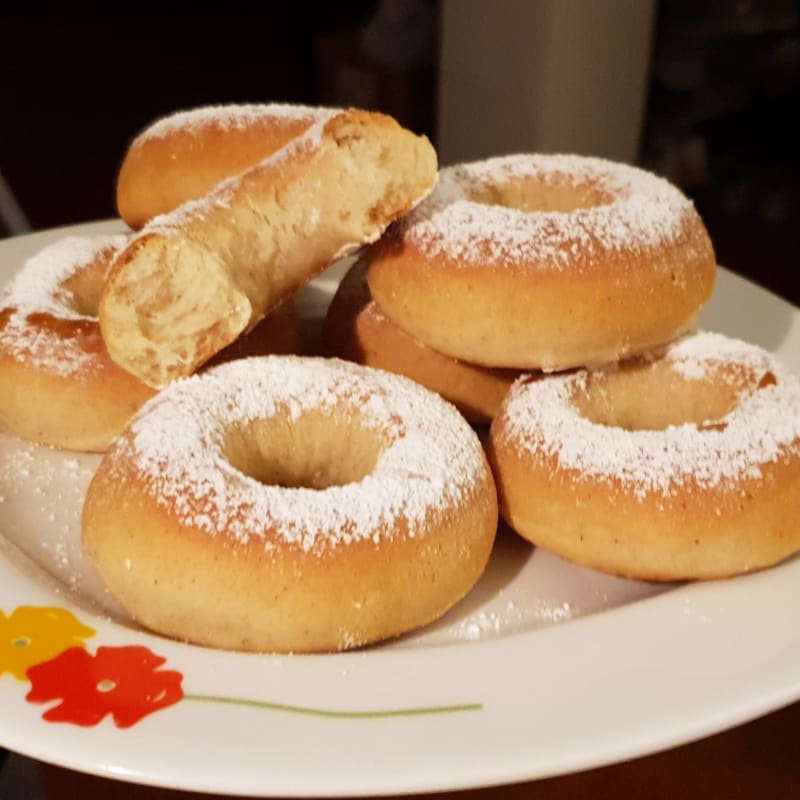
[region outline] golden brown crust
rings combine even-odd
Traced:
[[[305,131],[328,111],[324,109],[305,107],[289,107],[271,104],[262,106],[228,106],[203,108],[179,113],[151,125],[133,140],[124,158],[117,177],[116,199],[119,216],[135,231],[155,216],[169,212],[186,201],[202,197],[222,180],[245,170],[280,149]]]
[[[273,157],[219,186],[200,203],[190,203],[146,228],[117,259],[100,301],[100,326],[113,359],[150,385],[158,387],[193,370],[343,254],[377,237],[391,221],[407,211],[430,190],[436,179],[436,155],[428,141],[401,128],[394,120],[381,114],[351,110],[318,125]]]
[[[488,451],[497,483],[502,515],[511,527],[533,543],[578,564],[625,577],[658,581],[722,578],[770,566],[794,554],[800,547],[796,516],[800,501],[800,480],[797,459],[766,465],[761,479],[744,481],[734,489],[688,487],[673,497],[649,496],[642,500],[614,485],[561,470],[553,457],[530,458],[508,445],[502,422],[491,433]]]
[[[59,448],[79,451],[102,452],[122,429],[135,411],[154,394],[153,390],[119,367],[111,360],[102,341],[97,322],[76,322],[42,317],[36,323],[39,328],[59,337],[72,339],[86,356],[91,359],[92,365],[79,373],[66,375],[41,369],[37,364],[17,358],[0,347],[0,422],[10,433],[25,439]],[[8,310],[0,313],[0,336],[9,318]]]
[[[512,271],[482,270],[441,256],[433,258],[420,253],[414,245],[397,239],[380,243],[371,259],[368,281],[377,303],[398,325],[442,352],[489,366],[553,370],[608,363],[666,343],[691,326],[698,311],[712,294],[717,267],[706,231],[698,221],[688,225],[685,235],[673,246],[658,252],[630,254],[596,265],[592,273],[543,272],[534,264],[521,264]]]
[[[487,564],[496,528],[496,508],[490,479],[472,493],[462,510],[443,519],[412,539],[397,530],[377,543],[363,540],[348,546],[346,554],[334,551],[322,554],[289,547],[265,553],[262,543],[241,544],[178,526],[173,515],[140,490],[133,474],[122,484],[101,467],[87,494],[83,521],[85,554],[97,565],[110,590],[139,623],[166,635],[208,646],[240,650],[284,652],[338,651],[386,639],[437,619],[472,587]]]
[[[439,394],[455,405],[468,421],[478,424],[490,422],[508,389],[519,374],[515,371],[483,368],[442,355],[406,333],[385,316],[371,297],[366,280],[366,263],[362,260],[353,265],[341,282],[328,309],[323,330],[323,345],[328,354],[407,376]]]

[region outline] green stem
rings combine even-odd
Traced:
[[[482,710],[483,706],[479,703],[455,705],[368,711],[341,711],[318,709],[292,705],[220,696],[185,694],[183,699],[188,700],[247,706],[269,710],[331,718],[342,718],[357,719],[428,715]]]

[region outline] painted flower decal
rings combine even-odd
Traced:
[[[176,671],[158,669],[166,660],[143,646],[125,646],[121,647],[99,647],[95,656],[76,646],[66,650],[55,658],[29,668],[27,675],[31,683],[31,689],[26,698],[29,702],[42,703],[57,700],[61,701],[43,713],[44,719],[53,722],[68,722],[83,726],[94,726],[110,713],[117,727],[124,728],[132,726],[151,713],[177,703],[184,697],[181,686],[182,674]]]
[[[118,728],[130,728],[149,714],[183,701],[235,705],[266,710],[331,718],[362,719],[464,712],[481,710],[480,703],[417,707],[358,710],[323,709],[236,697],[183,693],[181,672],[159,669],[167,660],[143,646],[99,646],[94,656],[85,649],[83,639],[94,636],[96,631],[85,625],[64,608],[19,606],[9,616],[0,608],[0,677],[7,671],[20,680],[29,680],[31,687],[26,697],[27,702],[40,704],[51,703],[41,716],[48,722],[65,722],[86,727],[94,726],[110,715]]]
[[[29,667],[49,659],[70,647],[83,647],[83,639],[95,636],[95,630],[79,622],[68,610],[55,607],[42,607],[20,606],[8,616],[0,609],[0,676],[7,671],[23,682]]]

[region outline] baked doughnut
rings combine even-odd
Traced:
[[[498,520],[493,480],[477,437],[452,406],[406,378],[335,359],[283,356],[234,361],[172,385],[147,404],[104,457],[87,491],[81,527],[85,552],[97,566],[108,587],[137,621],[162,634],[204,645],[250,651],[332,651],[355,647],[396,635],[437,618],[471,588],[487,564]]]
[[[490,422],[509,388],[518,375],[518,371],[483,368],[442,355],[406,333],[385,316],[371,297],[366,280],[366,263],[360,259],[348,271],[339,285],[326,314],[323,330],[323,345],[329,354],[406,376],[436,392],[455,405],[468,421],[478,424]]]
[[[407,332],[438,351],[468,362],[497,367],[554,370],[607,363],[667,343],[688,327],[711,294],[717,269],[711,242],[691,202],[670,183],[640,169],[595,158],[565,155],[514,155],[442,169],[436,190],[371,251],[368,280],[373,297],[384,313]]]
[[[248,170],[217,185],[209,194],[150,221],[115,260],[100,300],[100,325],[112,359],[150,385],[159,388],[174,378],[187,375],[338,258],[377,238],[389,223],[415,205],[431,189],[437,178],[436,155],[428,140],[403,129],[390,116],[349,109],[317,123],[285,147]]]
[[[217,353],[199,368],[199,372],[229,361],[262,355],[290,355],[303,353],[305,347],[303,326],[296,309],[293,298],[289,298],[263,318],[253,329],[241,335],[225,348]]]
[[[102,338],[96,313],[101,286],[115,254],[124,247],[129,237],[123,234],[94,237],[70,236],[53,243],[29,259],[4,292],[0,304],[0,424],[11,433],[22,438],[63,449],[103,452],[139,407],[155,392],[110,359]],[[270,314],[248,334],[241,337],[214,357],[219,362],[254,354],[298,352],[300,345],[300,327],[291,301]]]
[[[330,117],[334,112],[330,109],[297,105],[274,103],[208,106],[178,112],[157,120],[136,136],[130,145],[119,170],[116,191],[117,208],[122,219],[133,229],[138,229],[155,216],[171,211],[184,202],[204,196],[219,182],[252,166],[286,145],[316,122]]]
[[[64,449],[94,451],[103,451],[133,413],[155,392],[111,360],[103,343],[96,314],[99,290],[114,253],[124,246],[128,237],[124,235],[97,237],[68,237],[46,247],[29,259],[4,292],[0,306],[0,423],[11,433],[22,438]]]
[[[504,518],[522,537],[580,564],[629,577],[657,580],[717,578],[755,570],[777,563],[800,548],[800,381],[761,348],[714,333],[700,333],[680,339],[653,360],[637,359],[599,372],[580,371],[536,379],[524,376],[512,387],[491,427],[488,448]]]

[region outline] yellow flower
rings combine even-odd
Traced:
[[[82,624],[67,610],[56,607],[41,607],[19,606],[8,616],[0,609],[0,676],[7,671],[20,680],[26,680],[26,672],[29,667],[51,659],[72,646],[84,647],[83,639],[96,635],[94,630]]]

